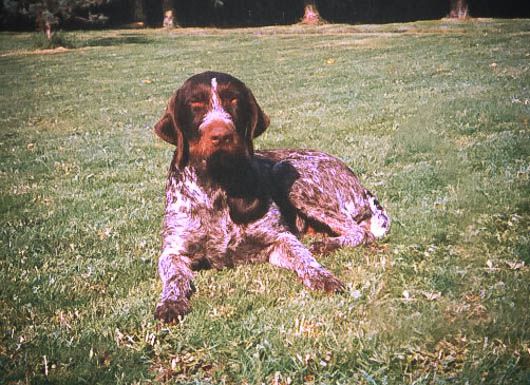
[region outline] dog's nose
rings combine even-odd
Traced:
[[[225,144],[230,144],[234,141],[234,136],[233,132],[229,131],[224,128],[214,128],[209,134],[209,138],[211,143],[217,146]]]

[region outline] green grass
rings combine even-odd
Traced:
[[[462,23],[443,21],[369,26],[274,27],[234,30],[119,31],[63,33],[79,48],[53,54],[34,51],[32,34],[0,33],[0,192],[0,384],[137,384],[160,383],[205,384],[530,384],[530,139],[530,20],[474,20]],[[360,176],[364,184],[377,193],[394,220],[391,234],[376,248],[343,249],[321,261],[349,286],[346,295],[328,296],[307,291],[291,273],[264,264],[197,273],[193,310],[180,326],[162,327],[152,317],[161,287],[156,271],[164,197],[164,181],[172,150],[149,130],[164,110],[169,95],[190,75],[209,69],[229,72],[246,81],[271,119],[271,127],[256,143],[259,148],[288,147],[317,148],[342,157]]]

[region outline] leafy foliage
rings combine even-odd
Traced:
[[[4,7],[5,14],[3,16],[4,19],[14,19],[18,17],[24,17],[34,22],[40,30],[44,30],[46,24],[54,26],[70,19],[76,15],[82,10],[88,9],[92,7],[99,6],[110,0],[17,0],[6,0]],[[104,20],[97,20],[101,17],[97,15],[90,18],[92,22],[100,22]],[[8,24],[6,20],[4,23]]]

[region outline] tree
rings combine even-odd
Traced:
[[[81,11],[106,3],[109,0],[15,0],[8,0],[3,3],[9,3],[9,7],[5,8],[8,13],[7,17],[11,17],[16,18],[22,15],[28,19],[34,21],[37,29],[44,32],[49,40],[51,40],[54,26],[73,18]],[[90,15],[86,21],[93,22],[98,22],[100,15]]]
[[[468,8],[467,1],[465,0],[450,0],[450,10],[449,17],[451,18],[464,19],[468,17]]]
[[[323,21],[321,17],[317,8],[316,1],[314,0],[305,0],[304,3],[304,15],[300,23],[314,25],[321,24]]]

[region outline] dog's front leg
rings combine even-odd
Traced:
[[[159,274],[163,285],[161,297],[155,311],[155,318],[167,323],[175,322],[190,311],[190,299],[193,289],[192,283],[193,273],[190,267],[190,259],[181,255],[170,248],[166,248],[163,252],[159,259],[158,266]]]
[[[269,262],[274,265],[294,271],[302,281],[305,286],[314,290],[323,290],[327,292],[341,292],[345,289],[343,283],[338,279],[334,275],[319,264],[308,249],[291,233],[285,233],[279,235],[276,241],[272,246],[269,258]]]

